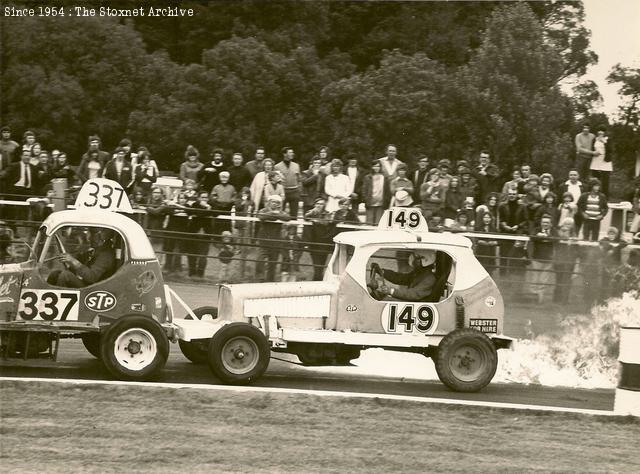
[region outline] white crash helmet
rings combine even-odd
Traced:
[[[434,264],[436,260],[436,251],[428,249],[420,249],[413,252],[415,256],[420,258],[422,266],[426,267]]]

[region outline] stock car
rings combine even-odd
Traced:
[[[267,369],[271,351],[295,354],[304,365],[345,365],[360,356],[361,350],[371,348],[417,353],[433,359],[439,379],[453,391],[471,392],[480,390],[490,382],[497,368],[497,350],[511,347],[512,339],[504,335],[504,306],[502,297],[495,283],[473,254],[470,239],[459,235],[446,233],[430,233],[419,209],[393,208],[386,211],[376,229],[342,232],[334,238],[335,247],[322,281],[219,285],[217,307],[200,308],[181,323],[178,331],[182,353],[194,363],[208,363],[215,374],[226,383],[241,384],[248,383],[260,377]],[[383,267],[402,271],[408,253],[423,250],[435,251],[434,284],[429,295],[418,301],[394,300],[393,296],[382,296],[375,290],[382,285],[392,286],[377,269]],[[199,325],[191,316],[209,321],[208,326]]]

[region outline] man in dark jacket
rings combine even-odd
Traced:
[[[115,157],[106,164],[103,173],[103,177],[115,181],[119,183],[125,191],[129,192],[134,182],[133,170],[130,162],[125,159],[126,153],[125,149],[118,147],[115,151]]]
[[[253,179],[249,170],[243,163],[243,157],[241,153],[234,153],[232,157],[232,165],[227,170],[230,175],[228,182],[233,186],[238,193],[245,187],[250,187],[252,180]]]
[[[282,198],[278,195],[271,195],[267,200],[266,207],[260,210],[257,216],[260,221],[260,225],[257,234],[259,241],[259,258],[256,267],[256,273],[260,278],[264,271],[265,262],[267,267],[265,281],[271,282],[275,281],[275,273],[281,250],[282,230],[282,223],[277,221],[286,221],[290,220],[290,216],[282,210]]]
[[[525,207],[518,203],[519,196],[517,186],[515,185],[507,190],[507,201],[501,204],[498,209],[499,232],[513,235],[526,233],[527,226],[526,225],[527,219]],[[503,239],[499,241],[500,253],[500,262],[501,272],[507,273],[507,268],[520,266],[523,262],[522,258],[525,254],[524,246],[524,242]]]
[[[426,300],[431,294],[435,281],[435,276],[433,271],[433,267],[436,259],[436,253],[432,250],[415,250],[409,257],[410,263],[412,270],[406,273],[401,273],[386,269],[381,269],[377,264],[373,264],[386,280],[399,286],[396,288],[391,288],[384,284],[376,289],[379,296],[384,297],[389,296],[391,300],[413,301],[417,302]]]

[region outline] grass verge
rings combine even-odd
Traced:
[[[346,473],[395,472],[521,472],[525,470],[573,472],[640,472],[640,419],[603,417],[471,407],[432,405],[400,401],[330,398],[306,395],[265,394],[122,386],[71,385],[0,381],[0,463],[3,472],[230,472],[335,472]]]

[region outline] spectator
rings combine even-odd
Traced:
[[[76,185],[78,181],[78,177],[75,172],[71,167],[68,162],[67,156],[65,152],[60,152],[57,158],[53,171],[52,178],[55,179],[67,179],[67,187],[71,187]]]
[[[282,152],[283,160],[275,165],[274,169],[282,174],[283,180],[283,185],[285,193],[285,199],[283,203],[283,210],[288,203],[289,215],[296,220],[298,213],[298,209],[301,196],[301,172],[300,167],[297,163],[293,161],[295,154],[293,148],[289,147],[283,147]]]
[[[462,207],[461,211],[467,215],[467,223],[470,228],[475,228],[476,216],[475,209],[476,207],[474,198],[470,196],[466,197]]]
[[[598,130],[593,145],[593,150],[595,154],[592,156],[590,166],[591,176],[598,178],[601,182],[601,191],[607,196],[609,196],[609,178],[613,170],[611,155],[608,143],[608,138],[605,134],[605,130]]]
[[[490,193],[499,193],[501,189],[499,178],[500,176],[500,171],[495,164],[491,163],[490,156],[486,151],[480,152],[479,164],[476,168],[474,176],[476,178],[478,185],[478,198],[480,202],[486,201],[487,197]]]
[[[165,238],[163,244],[163,251],[165,255],[164,271],[169,273],[182,272],[182,254],[186,251],[184,243],[189,241],[179,234],[189,230],[189,224],[190,216],[188,212],[188,208],[187,199],[184,193],[180,193],[177,197],[177,202],[173,203],[167,203],[163,209],[163,213],[168,216],[167,221]]]
[[[527,231],[526,218],[526,212],[523,206],[518,202],[519,198],[517,188],[517,184],[514,183],[507,191],[507,200],[498,207],[499,226],[498,227],[499,232],[514,236]],[[517,240],[501,239],[499,242],[501,261],[500,260],[501,274],[509,275],[515,267],[521,267],[522,259],[525,255],[523,242]]]
[[[151,158],[148,152],[142,152],[138,157],[139,162],[135,170],[135,187],[141,189],[145,196],[149,195],[153,184],[155,183],[158,177],[156,169],[151,164]]]
[[[458,211],[455,217],[455,220],[450,223],[446,228],[453,232],[466,232],[469,230],[468,221],[468,217],[466,213],[462,211]]]
[[[227,170],[230,174],[229,183],[238,191],[245,187],[250,186],[253,178],[249,171],[243,163],[243,157],[241,153],[234,153],[232,157],[232,165]]]
[[[578,200],[585,190],[581,181],[579,181],[579,174],[577,170],[571,169],[568,174],[569,179],[559,186],[558,192],[562,197],[567,192],[571,193],[573,198],[572,202],[577,205]],[[582,225],[582,220],[580,214],[576,213],[574,217],[574,221],[576,226],[576,235],[578,234]]]
[[[192,179],[187,179],[183,182],[183,186],[181,192],[184,194],[187,201],[187,206],[191,207],[198,199],[198,194],[196,181]]]
[[[228,219],[218,219],[218,216],[230,217],[230,213],[237,196],[235,188],[229,183],[230,175],[229,171],[221,171],[218,176],[219,183],[213,187],[210,196],[210,204],[216,218],[215,225],[216,233],[220,233],[224,231],[231,231],[231,221]]]
[[[166,215],[165,212],[166,203],[164,194],[160,187],[152,187],[151,196],[148,201],[146,208],[147,217],[146,222],[146,228],[149,232],[150,240],[155,250],[158,250],[161,243],[162,243],[161,232],[163,228]]]
[[[450,181],[452,177],[450,173],[451,168],[451,164],[450,160],[446,159],[442,159],[438,162],[439,176],[439,181],[440,185],[445,191],[448,189]]]
[[[11,128],[8,126],[3,126],[0,130],[1,131],[0,146],[0,174],[4,170],[6,170],[10,164],[18,160],[17,156],[17,151],[21,145],[11,139]]]
[[[103,167],[98,150],[91,150],[87,153],[87,157],[86,161],[83,157],[83,160],[79,167],[77,172],[82,181],[85,182],[90,179],[94,179],[103,176]]]
[[[300,267],[299,263],[302,255],[303,244],[300,238],[297,234],[297,227],[294,225],[286,225],[285,236],[282,251],[281,249],[282,259],[281,271],[282,273],[282,281],[288,281],[292,282],[298,280]]]
[[[36,143],[36,137],[34,132],[30,130],[28,130],[23,133],[23,138],[22,151],[28,151],[31,153],[33,150],[33,148]]]
[[[551,217],[545,214],[540,221],[540,229],[531,238],[532,252],[529,271],[527,273],[527,277],[529,292],[537,299],[538,303],[542,303],[547,289],[553,282],[553,255],[554,243],[552,239],[554,235]]]
[[[221,242],[219,246],[218,257],[220,264],[220,273],[217,279],[218,282],[223,283],[230,283],[231,267],[233,263],[233,259],[237,251],[234,245],[234,241],[233,234],[229,231],[223,231],[221,235]]]
[[[539,223],[543,215],[547,215],[551,217],[552,222],[552,226],[556,225],[559,220],[559,214],[558,205],[556,201],[556,195],[552,191],[548,191],[545,196],[542,205],[537,209],[536,214],[536,226],[539,226]]]
[[[407,168],[405,164],[400,164],[397,168],[397,176],[390,181],[389,186],[391,195],[394,196],[398,191],[403,190],[413,196],[414,191],[413,184],[411,180],[407,176]]]
[[[334,213],[332,218],[333,222],[337,223],[341,223],[341,222],[353,224],[354,223],[359,223],[358,217],[351,207],[351,202],[349,198],[341,198],[339,201],[339,209]]]
[[[268,174],[268,179],[263,191],[263,197],[262,202],[264,202],[266,207],[266,203],[269,197],[273,195],[277,195],[281,197],[283,203],[285,199],[285,191],[283,186],[280,181],[281,175],[276,171],[270,171]]]
[[[286,221],[290,220],[290,216],[282,210],[282,198],[277,195],[272,195],[267,200],[266,207],[262,209],[257,213],[260,220],[257,237],[258,237],[260,255],[256,267],[256,273],[258,277],[264,277],[264,281],[272,282],[275,281],[276,270],[281,250],[281,245],[282,225],[281,221]],[[264,273],[266,263],[266,276]]]
[[[493,226],[496,227],[496,223],[497,221],[499,226],[498,217],[498,201],[499,193],[493,192],[487,196],[485,204],[477,205],[476,212],[476,229],[480,231],[480,227],[485,227],[486,225],[483,219],[484,214],[490,214],[492,219]]]
[[[445,193],[445,188],[442,184],[440,179],[441,171],[437,168],[432,168],[427,175],[427,182],[421,185],[420,194],[421,201],[420,208],[425,218],[428,219],[434,212],[439,210],[443,205]]]
[[[119,147],[115,152],[115,156],[112,160],[108,162],[103,171],[103,177],[118,182],[126,192],[129,192],[134,182],[133,171],[130,162],[125,159],[125,150]]]
[[[390,182],[393,178],[397,177],[397,169],[400,164],[404,164],[403,162],[397,159],[397,149],[395,145],[389,144],[386,148],[386,156],[379,159],[381,166],[381,171],[387,181]]]
[[[504,184],[501,191],[503,195],[507,195],[508,189],[515,186],[516,188],[522,180],[520,169],[521,167],[515,166],[512,171],[512,179]]]
[[[197,174],[197,180],[199,184],[199,190],[211,193],[215,186],[220,183],[219,174],[225,170],[223,159],[223,151],[217,147],[212,153],[212,160],[208,163],[203,165]]]
[[[449,184],[449,188],[446,193],[443,208],[443,215],[445,219],[455,219],[458,212],[461,208],[464,202],[464,196],[460,188],[460,178],[457,176],[453,176]]]
[[[193,236],[189,239],[190,246],[188,253],[189,276],[195,279],[203,279],[207,265],[207,257],[209,253],[210,241],[210,236],[212,233],[212,224],[211,207],[209,203],[209,194],[205,191],[200,191],[198,199],[191,207],[191,217],[189,231]]]
[[[350,153],[347,157],[347,166],[343,173],[349,178],[350,187],[349,190],[349,197],[353,206],[357,209],[358,205],[361,201],[362,187],[362,183],[365,173],[363,169],[359,167],[357,157]],[[406,169],[405,174],[406,176]]]
[[[569,192],[565,192],[562,196],[562,202],[558,205],[557,214],[557,220],[558,226],[567,219],[571,219],[575,223],[575,218],[578,214],[577,209],[577,205],[574,201],[573,193]],[[577,228],[576,233],[577,235]]]
[[[82,157],[79,165],[79,169],[78,174],[82,176],[81,171],[88,168],[88,162],[90,159],[90,155],[97,156],[97,159],[100,165],[99,169],[103,169],[106,164],[111,158],[110,154],[108,152],[101,150],[101,140],[99,136],[95,135],[91,135],[88,139],[88,149]],[[91,178],[84,177],[84,180]],[[93,152],[97,152],[97,155],[93,153]]]
[[[37,179],[38,175],[37,167],[30,163],[32,153],[28,150],[23,150],[21,161],[13,163],[9,166],[5,174],[6,188],[12,195],[10,199],[17,200],[25,200],[28,196],[33,195],[38,185]]]
[[[537,175],[530,175],[526,185],[524,187],[524,195],[522,199],[522,202],[524,206],[527,225],[527,234],[534,234],[538,227],[537,212],[542,204],[542,200],[540,196],[538,183],[539,179]]]
[[[132,153],[132,144],[131,140],[127,138],[122,138],[117,146],[124,151],[124,159],[130,163],[134,167],[136,163],[137,159],[137,155],[134,153]]]
[[[594,150],[595,135],[591,134],[589,125],[584,125],[581,133],[576,134],[574,142],[576,149],[576,158],[574,164],[574,168],[578,170],[579,174],[584,178],[588,177],[590,165],[592,158],[600,152]]]
[[[198,182],[199,180],[199,175],[204,166],[199,160],[199,152],[193,145],[188,145],[185,154],[185,161],[181,164],[179,174],[180,179],[184,182],[188,179]]]
[[[366,210],[366,222],[374,226],[380,220],[390,198],[390,192],[387,180],[381,171],[382,166],[379,160],[375,160],[371,166],[371,172],[366,175],[363,180],[362,197]]]
[[[575,222],[572,218],[568,217],[560,220],[557,236],[563,240],[556,242],[554,254],[554,263],[553,265],[556,276],[553,299],[555,303],[568,304],[571,287],[571,281],[578,254],[577,240],[575,228]]]
[[[330,162],[331,160],[330,155],[330,151],[329,147],[325,146],[321,146],[319,149],[318,155],[321,161],[321,170],[325,176],[331,173],[330,166]]]
[[[430,232],[444,232],[445,228],[441,212],[436,210],[430,217],[428,221],[428,228]]]
[[[614,288],[610,287],[613,280],[613,272],[622,264],[621,253],[622,249],[626,247],[627,243],[621,239],[620,232],[617,228],[612,226],[608,229],[606,237],[600,240],[599,244],[602,254],[602,265],[601,297],[602,302],[614,294]]]
[[[462,159],[456,161],[456,166],[455,171],[456,169],[456,174],[458,177],[460,176],[462,171],[466,169],[471,169],[467,160]]]
[[[254,159],[246,163],[246,167],[250,174],[252,181],[257,174],[263,170],[263,161],[265,158],[265,148],[262,146],[257,146],[255,152]]]
[[[630,231],[633,235],[640,231],[640,175],[634,179],[634,190],[630,193],[629,200],[632,204],[633,219],[631,224]]]
[[[132,165],[134,169],[138,166],[141,159],[141,155],[145,153],[149,155],[149,166],[153,168],[156,176],[160,176],[160,171],[156,161],[153,158],[148,148],[144,146],[139,146],[137,153],[131,153],[132,159]]]
[[[341,198],[349,197],[350,193],[350,181],[348,176],[342,174],[342,162],[338,159],[333,159],[331,162],[331,172],[325,179],[324,192],[327,197],[326,209],[328,213],[333,213],[339,209],[339,202]]]
[[[525,187],[527,186],[532,175],[531,168],[529,164],[522,164],[520,167],[521,180],[518,184],[518,194],[525,194]]]
[[[313,208],[305,214],[305,219],[310,220],[313,224],[310,226],[306,226],[307,234],[305,240],[309,241],[308,249],[313,265],[313,280],[316,281],[322,280],[325,268],[327,258],[331,251],[331,240],[334,233],[335,225],[330,221],[329,216],[325,208],[326,201],[319,197],[314,204]],[[379,162],[375,161],[375,165],[380,166]]]
[[[50,185],[51,180],[53,177],[53,168],[51,164],[50,157],[48,151],[42,150],[39,155],[39,161],[36,166],[37,172],[36,186],[34,190],[34,193],[39,196],[44,196],[46,193],[45,187]]]
[[[418,167],[412,174],[412,180],[414,192],[413,197],[414,201],[416,202],[420,201],[420,188],[423,183],[426,182],[427,176],[429,169],[428,167],[429,163],[428,157],[424,156],[419,159],[418,163]]]
[[[236,218],[242,218],[235,220],[235,232],[238,238],[239,250],[241,257],[240,266],[241,278],[245,278],[246,264],[246,260],[248,256],[249,246],[251,242],[252,232],[252,223],[242,219],[253,215],[253,202],[251,198],[250,189],[247,187],[241,189],[239,197],[236,200],[234,204]]]
[[[265,187],[269,181],[269,174],[274,171],[274,166],[275,164],[273,160],[269,158],[265,158],[262,163],[263,167],[263,171],[258,172],[251,183],[250,190],[253,201],[253,209],[257,212],[266,205],[265,196]],[[284,195],[284,187],[282,190]]]
[[[538,187],[538,192],[540,196],[540,200],[543,202],[545,197],[547,193],[551,191],[551,188],[553,184],[553,176],[549,173],[543,173],[540,177],[540,183]]]
[[[589,191],[582,194],[579,199],[577,205],[578,209],[583,221],[583,232],[585,240],[598,241],[601,220],[604,218],[608,211],[608,204],[606,196],[600,192],[600,181],[596,178],[592,178],[589,184]]]
[[[39,143],[35,142],[31,148],[31,154],[30,163],[35,166],[39,165],[39,160],[40,154],[42,151],[42,147]]]
[[[492,273],[496,265],[495,259],[496,257],[496,250],[498,246],[498,241],[493,238],[475,238],[475,253],[478,258],[478,260],[489,274]],[[476,225],[476,231],[477,231],[489,234],[496,232],[495,222],[491,212],[486,212],[476,218],[480,221],[480,225]]]
[[[478,188],[477,184],[475,180],[471,175],[471,171],[467,168],[462,168],[460,171],[460,191],[465,199],[471,197],[475,201],[478,195]]]
[[[324,178],[325,176],[321,169],[322,165],[322,161],[318,155],[314,155],[308,169],[302,173],[302,190],[303,210],[305,214],[314,206],[316,199],[322,196],[324,192]]]
[[[144,195],[141,189],[136,189],[129,197],[130,203],[133,209],[146,209],[148,201],[148,197]],[[135,214],[133,218],[142,225],[143,221],[139,218],[143,214]]]

